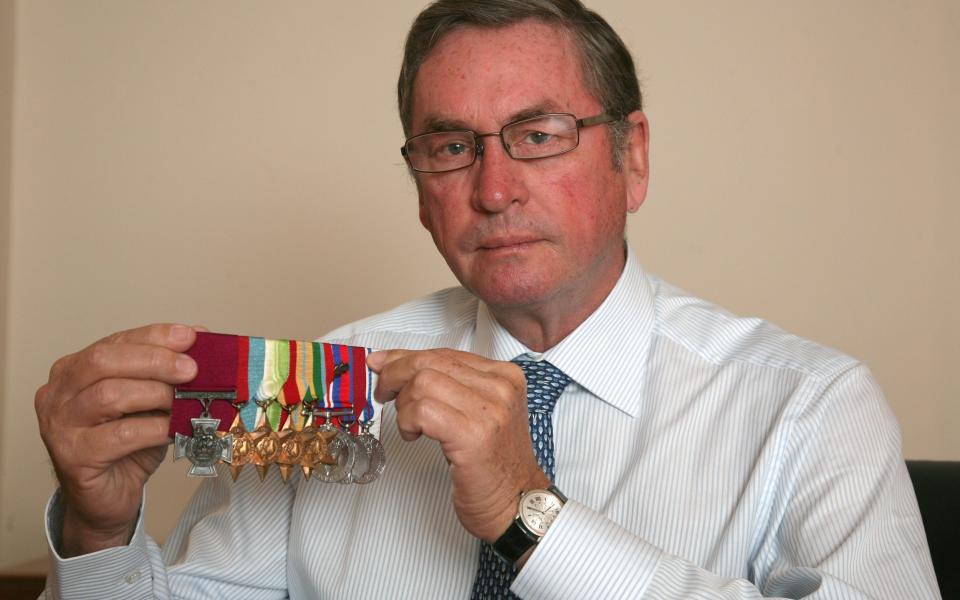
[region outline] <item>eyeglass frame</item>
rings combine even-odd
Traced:
[[[562,155],[572,151],[579,147],[581,129],[596,125],[615,122],[624,117],[605,112],[590,117],[578,118],[573,113],[545,113],[516,120],[505,124],[498,132],[478,133],[474,130],[462,129],[435,131],[426,132],[406,139],[400,150],[409,167],[414,171],[420,173],[447,173],[467,168],[475,164],[477,158],[483,155],[485,147],[480,138],[498,136],[505,152],[511,159],[525,161],[544,159]],[[570,148],[557,153],[534,157],[514,157],[503,138],[504,130],[515,125],[547,117],[557,117],[559,116],[570,117],[574,119],[577,132],[577,139],[575,144]],[[423,170],[415,168],[411,163],[407,148],[411,141],[427,136],[447,133],[454,133],[471,134],[474,139],[474,151],[471,161],[466,165],[440,171]]]

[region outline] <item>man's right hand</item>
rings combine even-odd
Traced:
[[[38,389],[35,400],[40,432],[59,479],[64,507],[64,522],[60,555],[67,557],[127,544],[134,530],[141,502],[143,486],[164,458],[169,443],[168,432],[174,385],[190,381],[196,376],[197,366],[184,352],[192,346],[196,337],[195,329],[183,325],[157,324],[113,334],[76,353],[61,358],[51,367],[49,381]]]

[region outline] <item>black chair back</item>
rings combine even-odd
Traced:
[[[943,600],[960,600],[960,462],[952,461],[935,461],[907,460],[906,464],[915,490]]]

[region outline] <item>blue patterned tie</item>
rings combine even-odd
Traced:
[[[552,413],[558,399],[571,379],[549,362],[543,361],[537,362],[519,359],[515,361],[523,370],[526,378],[530,433],[535,454],[539,464],[550,480],[554,481],[555,469],[553,443]],[[495,554],[490,545],[484,542],[481,546],[479,566],[470,600],[513,599],[517,597],[508,590],[518,571],[503,561]]]

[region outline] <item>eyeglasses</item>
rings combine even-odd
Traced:
[[[579,132],[581,128],[615,121],[619,119],[606,113],[581,119],[567,113],[549,113],[508,123],[498,132],[480,133],[469,130],[441,131],[422,134],[407,139],[400,151],[415,172],[430,173],[441,173],[469,167],[484,153],[484,143],[481,138],[498,136],[507,154],[515,160],[531,160],[556,156],[573,150],[579,145]]]

